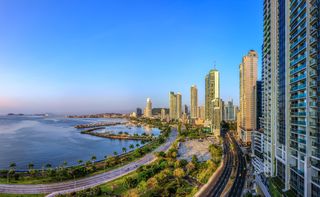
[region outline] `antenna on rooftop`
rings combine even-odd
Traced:
[[[216,70],[216,61],[214,61],[214,70]]]

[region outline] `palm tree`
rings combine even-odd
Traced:
[[[91,158],[92,163],[93,165],[96,160],[97,158],[94,154]]]
[[[52,167],[52,165],[48,163],[48,165],[47,163],[45,167],[47,168],[47,169]]]
[[[10,167],[11,169],[15,169],[16,167],[16,163],[10,163]]]
[[[132,149],[134,149],[134,145],[132,144],[130,144],[129,148]]]
[[[78,163],[80,166],[83,162],[83,160],[78,160]]]
[[[34,168],[34,164],[33,163],[29,163],[28,165],[28,169],[31,170]]]
[[[115,151],[113,152],[114,156],[118,155],[119,154]]]
[[[28,165],[29,173],[30,174],[33,176],[35,174],[34,165],[33,163],[29,163]]]
[[[141,145],[137,143],[136,146],[137,147],[139,147]]]
[[[16,163],[10,163],[9,168],[10,166],[10,170],[8,170],[7,178],[7,182],[9,182],[10,178],[10,174],[14,174],[15,173]]]
[[[106,154],[104,157],[105,161],[104,159],[104,171],[106,168],[108,157]]]
[[[122,149],[123,153],[126,153],[127,150],[124,146]]]

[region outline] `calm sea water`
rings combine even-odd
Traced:
[[[17,169],[22,170],[27,169],[28,164],[32,162],[37,169],[49,163],[53,166],[59,166],[65,161],[70,165],[76,165],[78,160],[88,161],[95,154],[98,160],[103,159],[105,155],[113,155],[114,150],[122,154],[122,148],[126,147],[128,151],[130,144],[134,144],[139,143],[139,141],[107,139],[88,135],[81,134],[79,130],[74,128],[75,125],[80,124],[96,122],[112,122],[127,121],[123,119],[71,119],[60,117],[43,117],[21,116],[0,116],[0,169],[8,168],[9,164],[13,162],[17,163]],[[140,134],[144,132],[157,135],[161,132],[157,129],[153,129],[142,127],[119,125],[116,126],[106,127],[107,131],[135,133]]]

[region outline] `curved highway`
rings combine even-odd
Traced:
[[[223,168],[221,172],[214,178],[208,187],[208,189],[201,194],[201,196],[208,197],[213,197],[220,196],[229,180],[232,170],[233,164],[233,160],[234,156],[230,148],[230,141],[229,137],[226,136],[223,144],[224,148],[224,157]]]
[[[224,134],[224,160],[222,169],[209,184],[208,189],[207,189],[201,193],[201,196],[206,197],[215,197],[220,196],[226,187],[231,175],[233,168],[236,168],[236,177],[233,183],[231,188],[228,192],[227,196],[234,197],[240,197],[242,193],[245,181],[246,171],[245,167],[246,163],[244,156],[239,146],[234,138],[231,134]],[[234,150],[231,150],[231,144],[233,144]],[[233,165],[235,160],[236,165]]]
[[[177,130],[173,129],[166,143],[162,145],[152,152],[146,155],[142,158],[138,160],[126,165],[111,171],[88,177],[74,181],[69,181],[57,183],[47,184],[35,184],[31,185],[13,184],[0,184],[0,193],[17,194],[40,194],[38,193],[46,194],[50,194],[47,196],[55,196],[59,194],[63,194],[82,190],[106,183],[131,172],[135,170],[141,166],[147,164],[151,162],[156,158],[153,153],[163,151],[167,151],[177,137]]]
[[[243,153],[242,152],[240,147],[234,138],[233,136],[232,139],[232,140],[235,146],[237,153],[238,166],[237,170],[237,174],[234,182],[229,194],[230,197],[241,197],[245,182],[246,172],[247,174],[246,165],[246,161]]]

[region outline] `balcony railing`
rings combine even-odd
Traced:
[[[301,80],[306,78],[306,74],[302,74],[304,75],[301,75],[297,77],[291,79],[290,82],[290,83],[294,83]]]
[[[298,63],[306,58],[305,54],[302,55],[295,59],[291,62],[290,66],[292,66]]]

